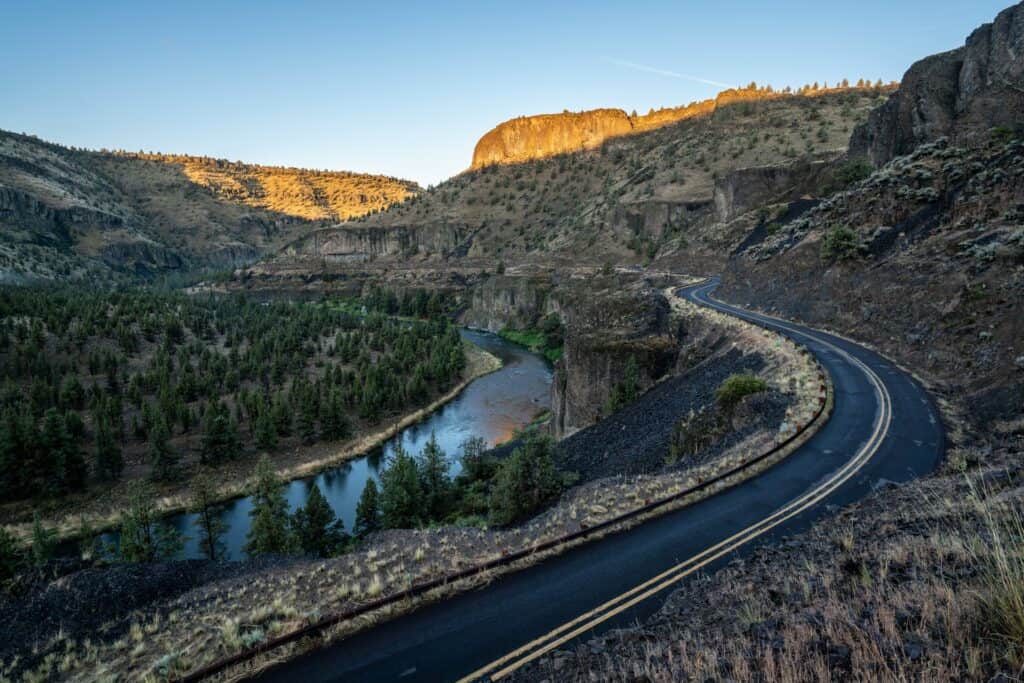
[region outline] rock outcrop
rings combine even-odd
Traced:
[[[637,388],[643,392],[674,366],[679,350],[677,335],[670,328],[670,310],[667,302],[660,293],[640,283],[627,287],[614,283],[590,282],[584,289],[564,295],[563,314],[567,330],[564,354],[556,368],[552,391],[553,429],[557,437],[566,436],[600,419],[613,388],[624,379],[626,365],[634,358],[638,369]]]
[[[506,327],[517,329],[524,329],[534,326],[538,319],[546,314],[557,310],[557,305],[551,297],[552,285],[550,277],[533,277],[493,276],[473,289],[470,298],[469,307],[460,318],[460,322],[466,326],[497,332]]]
[[[786,164],[738,169],[716,179],[714,189],[715,219],[721,222],[727,222],[744,213],[765,204],[796,200],[805,194],[817,194],[821,188],[831,182],[833,167],[830,160],[802,159]]]
[[[568,152],[595,148],[608,138],[633,132],[633,125],[628,115],[620,109],[600,109],[589,111],[521,117],[500,124],[482,137],[474,149],[472,167],[477,168],[497,163],[514,163]]]
[[[971,145],[987,138],[994,127],[1005,127],[1017,131],[1024,130],[1024,2],[1002,11],[992,23],[983,25],[970,34],[963,47],[919,60],[907,71],[898,90],[855,131],[850,143],[850,157],[866,157],[878,167],[896,157],[910,153],[919,145],[946,136],[956,144]]]
[[[463,226],[439,223],[426,225],[406,226],[366,227],[342,226],[317,230],[287,245],[283,250],[283,254],[289,256],[312,256],[321,258],[329,263],[357,263],[377,258],[392,257],[403,258],[437,256],[445,257],[460,253],[460,249],[469,231]]]
[[[711,115],[720,107],[783,97],[793,94],[755,87],[724,90],[714,98],[678,107],[652,110],[646,115],[629,114],[619,109],[603,109],[519,117],[502,123],[485,134],[475,146],[471,168],[476,169],[494,164],[519,163],[566,153],[596,148],[610,138],[654,129],[688,119]],[[844,88],[801,91],[796,95],[813,96],[844,90]]]

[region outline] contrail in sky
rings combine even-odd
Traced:
[[[678,79],[685,80],[726,88],[732,88],[736,85],[718,81],[679,73],[646,65],[631,62],[614,58],[604,57],[603,60],[609,63],[636,70]]]

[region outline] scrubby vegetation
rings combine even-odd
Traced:
[[[0,289],[0,499],[52,497],[83,489],[91,481],[117,480],[123,473],[163,481],[259,451],[348,437],[353,431],[427,402],[457,381],[466,363],[459,332],[443,314],[448,306],[438,295],[373,291],[364,300],[300,303],[251,301],[242,296],[190,296],[140,289],[118,292],[56,288]],[[390,313],[428,319],[395,319]]]
[[[732,410],[744,397],[767,390],[768,386],[764,380],[753,374],[732,374],[722,383],[716,391],[716,400],[719,407],[726,411]]]
[[[853,230],[847,227],[840,226],[832,229],[823,236],[821,247],[821,257],[826,260],[850,260],[856,258],[863,253],[863,247],[858,234]]]
[[[552,363],[556,362],[561,356],[564,350],[564,327],[559,317],[553,313],[542,317],[535,328],[523,329],[519,330],[510,328],[505,328],[500,331],[500,336],[515,343],[528,347],[533,351],[542,354]]]

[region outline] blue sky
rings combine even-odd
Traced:
[[[518,115],[609,106],[641,111],[712,97],[720,87],[711,83],[769,83],[779,86],[862,77],[898,79],[914,59],[959,46],[974,27],[993,18],[1010,0],[860,0],[856,2],[514,2],[188,2],[125,2],[20,0],[6,3],[0,23],[0,127],[70,145],[202,154],[259,163],[378,172],[434,183],[468,167],[475,140],[498,122]]]

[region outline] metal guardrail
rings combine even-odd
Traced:
[[[182,683],[191,683],[204,680],[234,666],[281,647],[318,634],[329,628],[390,605],[414,598],[456,582],[472,578],[494,569],[512,564],[563,545],[584,539],[652,512],[695,493],[701,492],[736,475],[764,461],[788,447],[803,435],[824,413],[827,402],[827,384],[824,371],[819,364],[818,377],[826,396],[819,398],[819,404],[813,416],[799,427],[793,434],[758,456],[686,489],[646,504],[643,506],[596,524],[445,576],[420,583],[398,592],[323,618],[299,629],[265,641],[250,648],[213,662],[176,680]],[[786,338],[792,340],[785,332],[772,330]],[[803,345],[797,344],[803,353],[810,353]]]

